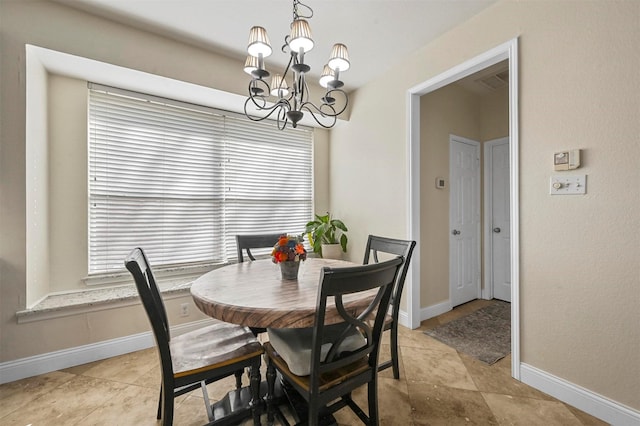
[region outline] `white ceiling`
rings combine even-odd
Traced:
[[[314,17],[309,20],[316,47],[305,56],[305,62],[311,66],[311,78],[318,78],[334,43],[339,42],[347,44],[352,67],[341,75],[347,90],[358,88],[387,70],[392,64],[493,4],[497,0],[302,0],[314,10]],[[242,60],[246,57],[246,46],[250,27],[257,25],[266,27],[274,52],[266,61],[267,69],[274,73],[286,65],[288,58],[280,49],[292,19],[292,1],[288,0],[53,0],[88,12],[164,35]]]

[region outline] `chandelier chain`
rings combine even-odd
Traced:
[[[310,6],[307,5],[298,0],[293,0],[293,20],[301,19],[311,19],[313,16],[313,11]],[[304,14],[300,13],[298,7],[300,6],[307,10],[307,14]]]

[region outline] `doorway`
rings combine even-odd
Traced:
[[[507,59],[509,67],[509,174],[510,199],[509,208],[511,240],[510,244],[511,308],[511,330],[512,376],[520,380],[520,370],[519,331],[520,327],[519,300],[519,237],[518,148],[518,47],[516,38],[457,66],[408,90],[408,113],[409,197],[410,201],[409,212],[409,233],[412,239],[420,241],[421,225],[420,172],[421,168],[420,159],[420,97]],[[411,328],[418,328],[424,310],[421,304],[420,267],[421,261],[412,263],[407,289],[407,325]],[[420,244],[413,256],[421,260]]]

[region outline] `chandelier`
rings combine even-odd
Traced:
[[[250,29],[248,52],[244,69],[252,78],[249,84],[249,95],[244,104],[244,113],[250,120],[261,121],[275,114],[278,127],[282,131],[290,120],[294,129],[307,111],[321,127],[330,128],[334,126],[338,117],[348,106],[348,95],[340,88],[344,85],[340,78],[340,73],[349,69],[350,64],[345,44],[338,43],[333,46],[330,57],[322,72],[319,83],[326,90],[318,107],[310,101],[306,77],[311,68],[304,62],[305,54],[313,48],[314,43],[308,21],[313,15],[313,9],[297,0],[293,0],[293,19],[290,34],[284,38],[285,42],[281,49],[283,53],[290,55],[289,61],[283,73],[273,75],[270,84],[266,81],[271,74],[265,69],[264,59],[272,54],[269,37],[263,27],[255,26]]]

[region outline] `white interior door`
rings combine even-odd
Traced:
[[[449,253],[450,295],[452,306],[462,304],[480,297],[480,147],[479,142],[451,135],[450,140],[450,245]]]
[[[510,207],[509,166],[509,138],[502,138],[484,143],[485,163],[485,216],[486,220],[485,231],[485,287],[488,291],[487,296],[510,302],[511,298],[510,243]]]

